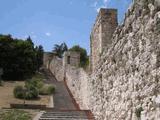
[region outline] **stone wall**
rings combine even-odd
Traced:
[[[64,79],[64,73],[63,60],[62,59],[55,56],[54,55],[51,61],[50,62],[48,70],[49,68],[50,70],[55,77],[58,81],[63,81]]]
[[[63,62],[63,66],[68,65],[68,64],[72,66],[79,67],[80,63],[80,53],[72,51],[68,51],[64,53]]]
[[[90,77],[87,74],[86,77],[81,72],[74,68],[67,70],[66,78],[68,85],[74,96],[80,105],[82,109],[91,109],[95,116],[97,120],[159,120],[160,118],[160,57],[160,5],[158,0],[136,0],[134,4],[129,8],[124,21],[122,25],[118,26],[112,38],[112,44],[105,50],[101,56],[97,66],[96,65],[95,70]]]
[[[91,42],[90,46],[91,50],[90,59],[90,64],[91,62],[90,67],[91,71],[94,71],[95,67],[98,62],[99,58],[100,60],[100,55],[101,55],[104,49],[109,47],[111,43],[111,39],[114,32],[118,24],[117,21],[118,21],[117,18],[117,10],[115,9],[107,9],[101,8],[98,15],[90,36],[90,42]]]
[[[79,67],[80,61],[80,53],[75,52],[71,51],[68,51],[64,53],[64,57],[62,58],[58,58],[55,54],[51,53],[45,52],[43,58],[43,62],[45,67],[50,70],[55,77],[58,81],[63,81],[65,78],[65,71],[67,68],[67,66],[73,66],[77,68]]]
[[[89,80],[90,100],[89,108],[91,109],[98,120],[137,120],[141,118],[143,120],[160,120],[160,0],[135,0],[133,5],[129,8],[127,13],[123,24],[117,28],[112,38],[112,45],[108,49],[104,51],[99,62],[95,69],[96,69]]]
[[[65,77],[67,84],[75,98],[80,105],[81,109],[90,109],[94,114],[97,120],[160,120],[160,0],[134,0],[134,3],[128,10],[123,24],[117,27],[111,39],[112,43],[107,48],[101,55],[97,65],[95,66],[95,70],[90,76],[85,73],[83,69],[72,67],[69,64],[65,69]],[[101,31],[100,34],[104,32]]]
[[[43,65],[47,68],[48,68],[51,60],[52,60],[53,54],[54,53],[48,52],[44,52],[43,57]]]
[[[79,105],[81,109],[86,110],[90,109],[89,108],[88,106],[89,104],[89,93],[88,95],[89,91],[88,88],[89,84],[88,86],[89,77],[87,73],[81,68],[78,68],[73,66],[67,65],[66,70],[66,80],[67,84],[73,95]]]
[[[44,67],[45,67],[50,70],[55,77],[58,81],[63,81],[64,79],[64,73],[63,60],[62,59],[57,57],[57,56],[52,53],[45,52],[43,58],[43,63]]]

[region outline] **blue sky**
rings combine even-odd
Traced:
[[[79,44],[81,46],[87,49],[89,53],[90,40],[89,38],[92,27],[95,21],[97,15],[97,11],[98,11],[100,7],[114,8],[118,8],[118,14],[119,24],[123,21],[124,14],[131,3],[132,0],[0,0],[1,5],[0,10],[0,34],[11,34],[13,37],[25,39],[30,35],[33,41],[36,45],[40,45],[40,44],[44,47],[45,51],[52,51],[54,44],[59,44],[65,41],[69,47]]]

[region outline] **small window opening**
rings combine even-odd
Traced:
[[[68,64],[70,64],[70,56],[68,56],[67,61]]]

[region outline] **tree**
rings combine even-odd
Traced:
[[[34,47],[34,45],[30,37],[26,40],[25,41],[20,39],[14,39],[10,36],[12,35],[0,35],[0,67],[4,69],[3,79],[10,79],[12,80],[23,79],[31,77],[39,68],[42,64],[43,55],[42,55],[43,50],[42,46],[39,46],[37,51]]]
[[[89,58],[88,58],[86,49],[83,48],[78,45],[77,45],[73,46],[73,47],[69,49],[69,51],[73,51],[81,53],[80,54],[80,66],[82,67],[86,67],[89,63]]]
[[[64,52],[68,50],[68,48],[66,44],[67,43],[63,43],[59,45],[57,44],[55,44],[54,47],[53,52],[60,58],[62,58]]]
[[[39,69],[43,64],[43,52],[44,54],[43,46],[39,45],[41,46],[36,47],[37,59],[37,68],[39,71]]]
[[[32,45],[33,49],[34,47],[34,42],[33,44],[32,40],[30,36],[25,40],[28,42]]]

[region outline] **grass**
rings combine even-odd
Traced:
[[[1,118],[0,116],[0,120],[31,120],[32,119],[30,114],[29,113],[22,110],[9,110],[7,111],[2,111],[0,114]]]

